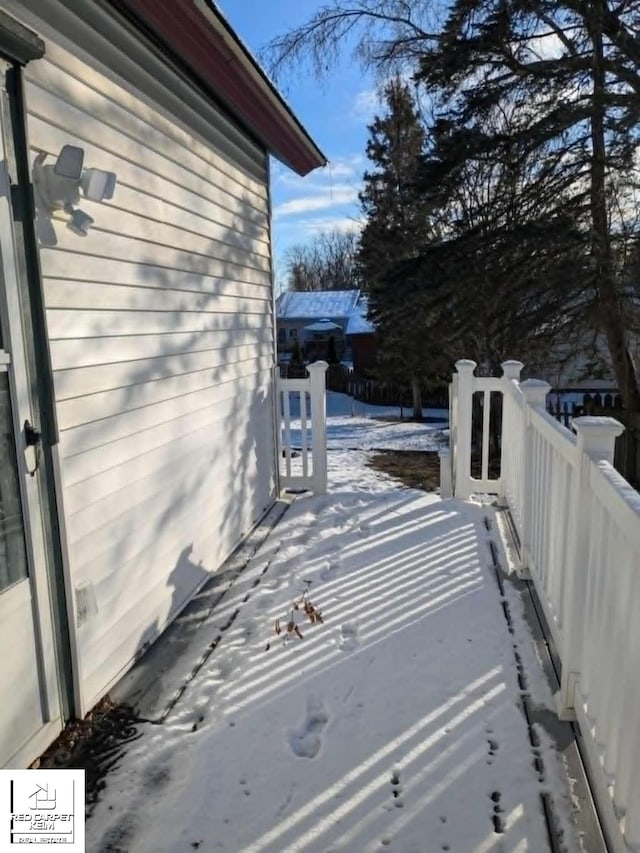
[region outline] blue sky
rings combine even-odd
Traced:
[[[367,138],[367,125],[373,119],[377,103],[375,82],[352,62],[346,50],[341,63],[319,82],[307,73],[290,73],[278,84],[290,105],[331,163],[323,170],[317,170],[305,178],[300,178],[277,162],[273,162],[272,181],[274,216],[274,243],[277,281],[281,287],[284,275],[283,259],[288,246],[306,242],[321,230],[336,227],[347,229],[357,228],[360,215],[357,195],[366,165],[365,149]],[[270,0],[261,4],[254,0],[217,0],[220,9],[240,37],[255,54],[273,37],[306,20],[319,3],[300,0]]]

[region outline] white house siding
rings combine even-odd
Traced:
[[[272,390],[273,330],[266,155],[220,116],[212,123],[209,109],[207,140],[189,128],[203,128],[203,116],[181,104],[180,121],[104,68],[98,69],[44,35],[47,55],[26,68],[28,130],[32,156],[44,150],[51,164],[65,143],[85,149],[84,165],[116,172],[118,184],[112,201],[78,205],[96,221],[84,239],[66,228],[67,215],[54,215],[57,246],[41,246],[40,256],[55,384],[70,578],[76,601],[89,602],[86,616],[78,611],[76,641],[83,710],[91,706],[239,543],[272,502],[275,488]]]

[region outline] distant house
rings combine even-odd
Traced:
[[[70,716],[83,717],[168,625],[273,505],[279,491],[274,366],[275,344],[268,174],[271,155],[302,176],[327,161],[212,2],[196,0],[3,0],[0,12],[0,69],[2,73],[0,275],[0,648],[0,766],[28,766],[56,736]]]
[[[578,335],[572,340],[565,340],[551,346],[539,363],[527,364],[528,372],[548,381],[554,390],[578,393],[598,393],[614,392],[618,390],[618,384],[613,369],[606,341],[603,335],[595,335],[589,340]],[[629,353],[633,362],[640,365],[640,338],[631,335],[629,342]]]
[[[367,319],[367,308],[366,297],[358,289],[339,291],[288,292],[279,297],[276,304],[279,355],[284,356],[294,350],[297,343],[305,360],[310,361],[328,357],[333,349],[338,360],[352,361],[356,370],[369,369],[375,362],[375,328]]]

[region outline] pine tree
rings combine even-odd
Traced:
[[[420,256],[404,264],[395,273],[408,281],[429,282],[426,298],[428,317],[446,317],[446,325],[430,335],[453,360],[463,354],[477,361],[481,370],[495,376],[505,358],[517,357],[531,367],[542,352],[544,358],[555,339],[567,340],[567,328],[577,335],[582,291],[584,287],[586,242],[576,223],[580,210],[548,167],[549,157],[531,156],[522,145],[496,142],[489,154],[474,144],[473,134],[439,118],[429,129],[429,147],[421,171],[422,190],[430,200],[439,238],[427,245]]]
[[[613,367],[627,408],[640,411],[640,375],[631,358],[629,318],[633,316],[623,260],[629,240],[627,211],[637,179],[634,159],[639,140],[640,86],[637,39],[628,37],[640,24],[640,3],[634,0],[611,9],[607,1],[550,3],[495,0],[480,5],[474,0],[456,0],[451,6],[438,43],[425,50],[418,78],[431,90],[440,91],[450,128],[450,148],[465,162],[487,155],[500,162],[509,146],[538,164],[538,180],[543,177],[547,188],[555,188],[555,201],[538,210],[547,223],[564,219],[568,232],[581,232],[585,248],[580,293],[569,292],[565,305],[571,313],[580,308],[581,319],[606,340]],[[509,127],[494,121],[497,115],[509,114]],[[534,262],[546,248],[541,241],[532,255]],[[542,225],[541,215],[533,215],[529,226]],[[560,315],[549,315],[549,322],[562,317],[563,305],[559,299]],[[570,267],[571,248],[564,255]]]
[[[369,317],[376,327],[382,368],[397,381],[410,377],[413,394],[414,417],[420,419],[422,415],[420,381],[430,367],[426,362],[428,349],[425,345],[426,318],[421,304],[423,287],[405,284],[394,276],[397,264],[419,255],[432,235],[430,212],[424,196],[417,188],[417,178],[425,143],[424,130],[408,85],[396,78],[386,85],[383,92],[387,112],[370,125],[366,153],[374,169],[365,173],[360,200],[366,219],[361,236],[358,258],[363,285],[369,295]]]
[[[270,44],[274,68],[307,59],[318,74],[328,71],[346,42],[352,46],[354,57],[383,76],[399,64],[412,69],[448,125],[450,151],[467,164],[479,156],[494,162],[516,149],[548,171],[546,187],[556,185],[558,205],[528,227],[524,216],[518,226],[525,243],[536,229],[540,237],[546,224],[561,223],[569,248],[564,254],[565,269],[570,271],[580,234],[585,242],[587,265],[577,264],[584,283],[580,294],[560,286],[555,303],[550,286],[547,327],[562,325],[565,316],[577,316],[605,339],[626,408],[640,412],[640,366],[631,355],[632,334],[638,334],[633,275],[629,260],[640,237],[640,219],[637,214],[640,101],[640,0],[611,3],[607,0],[456,0],[436,6],[416,0],[336,0],[319,8],[305,23]],[[484,227],[471,233],[470,264],[488,259],[487,246],[493,244],[495,261],[499,261],[506,230]],[[448,270],[448,258],[435,250],[420,274]],[[558,265],[552,276],[562,286],[562,249],[553,227],[549,229]],[[539,302],[527,295],[525,311],[534,310],[530,323],[541,324]],[[545,252],[543,237],[530,243],[534,266]],[[507,135],[493,120],[505,112],[515,119]]]

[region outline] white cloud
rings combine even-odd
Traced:
[[[275,216],[284,216],[304,213],[316,210],[321,210],[345,204],[352,204],[357,202],[358,192],[356,188],[345,186],[338,188],[327,186],[317,188],[317,192],[312,195],[303,196],[286,201],[278,205],[274,212]]]
[[[307,189],[311,186],[323,185],[337,179],[343,180],[353,179],[359,183],[366,168],[366,158],[364,154],[355,154],[347,156],[330,159],[326,167],[316,170],[307,176],[301,177],[283,167],[277,170],[272,169],[272,180],[279,187],[284,187],[296,189]]]
[[[296,188],[303,188],[316,177],[324,173],[324,169],[312,173],[308,176],[302,177],[287,169],[278,173],[272,172],[272,180],[279,187]]]
[[[366,164],[364,153],[357,153],[339,155],[332,159],[327,167],[302,178],[280,168],[272,172],[274,183],[274,252],[277,267],[282,271],[286,266],[284,260],[287,251],[292,245],[309,242],[317,234],[336,229],[345,232],[359,232],[362,227],[358,197]]]
[[[349,117],[355,121],[362,122],[371,122],[375,116],[386,112],[384,89],[391,80],[397,76],[413,91],[414,87],[413,75],[415,70],[412,65],[405,68],[396,68],[393,75],[381,77],[377,85],[357,92],[354,97],[350,108]]]
[[[526,45],[525,50],[530,54],[529,59],[535,61],[542,60],[555,59],[560,57],[565,53],[566,49],[558,35],[554,32],[550,31],[541,32],[532,37]]]
[[[362,90],[357,93],[354,98],[350,114],[353,119],[359,121],[371,121],[376,113],[381,111],[382,104],[381,91],[378,87]]]
[[[366,158],[364,154],[357,154],[346,157],[340,157],[330,160],[324,171],[324,174],[328,173],[333,178],[353,178],[360,182],[366,165]]]
[[[363,221],[349,217],[330,217],[299,221],[297,224],[302,230],[308,233],[313,233],[337,230],[344,232],[354,232],[359,233],[363,226]]]

